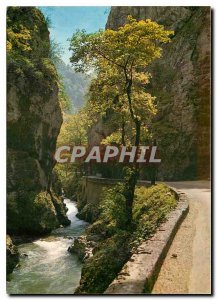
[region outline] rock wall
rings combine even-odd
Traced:
[[[131,15],[139,20],[148,18],[165,26],[166,29],[173,29],[175,33],[170,44],[164,46],[163,56],[150,66],[149,70],[152,74],[152,78],[151,82],[147,88],[152,95],[157,97],[158,113],[152,125],[153,134],[156,139],[160,149],[162,162],[158,175],[158,179],[207,179],[210,175],[210,53],[211,49],[210,44],[210,7],[112,7],[107,21],[106,28],[115,29],[124,24],[128,15]],[[99,132],[102,137],[107,128],[102,126],[92,135],[94,140],[100,140]]]
[[[114,179],[99,178],[92,176],[84,176],[81,180],[80,191],[78,194],[78,211],[79,209],[78,217],[92,223],[93,222],[98,218],[99,214],[99,206],[101,199],[103,188],[109,188],[113,186],[119,182],[118,180]]]
[[[7,263],[7,267],[6,272],[8,276],[13,270],[15,268],[19,261],[19,255],[17,247],[14,245],[13,244],[11,239],[9,235],[7,235],[6,240],[6,251]]]
[[[88,222],[92,223],[96,221],[96,220],[99,216],[99,208],[101,200],[104,200],[100,197],[102,197],[103,189],[106,188],[111,188],[115,186],[116,184],[121,182],[122,180],[118,179],[104,178],[93,176],[83,176],[80,183],[80,189],[77,196],[78,202],[77,202],[79,213],[78,212],[78,217],[87,221]],[[137,186],[151,186],[149,185],[151,184],[146,181],[140,180],[137,181]]]
[[[45,19],[42,13],[37,9],[33,7],[9,7],[7,13],[7,151],[7,229],[9,233],[33,233],[35,234],[47,232],[62,224],[68,224],[69,222],[66,216],[65,208],[61,200],[52,193],[52,170],[54,166],[54,161],[53,156],[56,145],[56,141],[62,122],[62,115],[58,100],[58,87],[57,74],[55,68],[50,59],[51,53],[50,46],[49,33]]]

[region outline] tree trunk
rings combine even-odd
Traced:
[[[126,167],[125,169],[124,184],[124,194],[126,201],[126,205],[127,221],[127,225],[130,225],[132,222],[132,218],[133,202],[134,198],[135,188],[137,182],[138,176],[138,169],[134,166],[132,167]]]
[[[125,146],[126,145],[125,140],[125,122],[123,117],[122,122],[122,130],[121,141],[123,146]]]
[[[134,199],[135,189],[137,181],[139,174],[138,166],[134,163],[132,167],[128,167],[127,170],[125,177],[125,192],[124,192],[126,200],[127,221],[129,226],[132,222],[133,201]],[[141,123],[138,119],[134,114],[133,108],[132,105],[131,93],[132,83],[132,79],[129,79],[127,83],[126,93],[127,93],[129,108],[132,120],[134,122],[136,130],[135,142],[135,146],[139,146],[140,142],[141,127]]]
[[[157,172],[156,167],[153,163],[151,166],[151,185],[155,185],[156,181],[156,174]],[[154,139],[153,144],[152,142],[153,146],[155,146],[157,145],[156,139]]]

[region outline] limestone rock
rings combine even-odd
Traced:
[[[62,201],[58,200],[52,192],[52,170],[55,164],[53,156],[56,145],[56,141],[62,122],[62,115],[58,99],[58,87],[57,74],[55,68],[50,59],[50,46],[49,33],[45,19],[42,13],[36,7],[8,7],[7,16],[8,44],[11,46],[7,53],[7,110],[8,114],[7,123],[7,145],[8,149],[7,158],[7,203],[8,207],[7,220],[7,228],[9,233],[42,233],[47,232],[61,224],[69,223],[66,214],[65,208]],[[29,33],[29,38],[20,44],[18,33],[23,34],[23,31]],[[22,45],[28,42],[29,43],[27,49]],[[11,34],[13,38],[10,39]]]
[[[95,241],[91,240],[88,240],[86,236],[84,235],[75,238],[73,245],[69,247],[68,251],[71,253],[76,253],[78,256],[80,260],[84,261],[89,258],[93,255],[92,252],[93,249],[96,244]]]
[[[7,275],[9,275],[13,270],[15,268],[19,261],[19,253],[16,246],[13,244],[11,239],[9,235],[7,235],[6,241],[6,245],[7,263]]]
[[[158,113],[151,126],[154,138],[156,138],[160,151],[162,162],[158,174],[159,179],[207,179],[210,175],[210,73],[210,40],[211,36],[210,31],[210,7],[158,7],[156,6],[150,7],[112,7],[107,21],[106,28],[117,29],[125,23],[128,15],[133,15],[137,20],[150,19],[164,25],[166,29],[173,29],[175,33],[170,44],[164,45],[163,53],[162,57],[153,63],[148,69],[152,75],[152,79],[147,89],[156,99],[158,107]],[[115,128],[108,128],[106,123],[100,120],[98,124],[91,130],[89,140],[99,143],[105,135],[110,134]]]

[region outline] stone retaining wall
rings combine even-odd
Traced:
[[[82,179],[82,185],[81,190],[80,197],[79,201],[83,203],[84,204],[94,204],[99,203],[102,190],[103,187],[111,187],[119,182],[123,181],[120,179],[103,178],[94,176],[84,176]],[[151,184],[146,181],[138,180],[137,185],[141,186],[147,186]]]

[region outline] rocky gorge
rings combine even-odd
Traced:
[[[138,20],[150,19],[164,25],[166,29],[174,29],[174,35],[170,44],[165,47],[162,57],[151,65],[147,70],[152,74],[152,78],[147,88],[149,92],[155,96],[158,109],[157,114],[149,126],[153,136],[160,148],[162,162],[158,172],[158,179],[163,180],[200,179],[209,178],[210,174],[210,98],[210,7],[112,7],[107,21],[106,28],[116,30],[126,23],[127,16],[131,15]],[[80,201],[78,198],[78,205],[80,209],[79,216],[94,223],[86,230],[86,234],[76,239],[69,251],[77,254],[84,263],[82,270],[80,284],[75,293],[94,294],[103,293],[108,285],[121,269],[125,262],[129,261],[134,249],[132,244],[138,245],[153,234],[146,222],[151,208],[145,209],[145,217],[140,219],[144,226],[142,233],[135,238],[130,232],[118,230],[112,232],[111,225],[100,210],[96,211],[95,207],[103,206],[102,201],[96,205],[92,204],[98,196],[90,198],[87,193]],[[115,131],[112,112],[109,112],[105,117],[100,119],[89,131],[89,142],[90,146],[97,145],[107,136]],[[144,206],[146,199],[144,190],[143,201]],[[110,219],[111,223],[116,224],[115,221]],[[109,193],[112,195],[112,188]],[[163,200],[165,195],[161,195]]]
[[[7,230],[9,234],[30,235],[38,235],[47,233],[61,224],[66,225],[71,224],[66,215],[66,209],[64,203],[52,188],[52,170],[54,166],[53,152],[55,151],[56,141],[62,122],[62,115],[58,99],[58,82],[56,70],[50,58],[50,40],[46,21],[43,15],[36,7],[9,7],[7,13],[7,161]],[[8,260],[10,265],[10,255]]]
[[[14,269],[13,279],[8,284],[10,293],[49,294],[102,294],[136,252],[139,245],[149,240],[179,205],[179,195],[164,183],[152,184],[137,181],[133,202],[131,223],[126,217],[126,199],[123,182],[115,168],[108,179],[101,172],[96,176],[90,176],[77,167],[65,166],[56,173],[58,165],[54,158],[57,140],[64,117],[61,111],[59,95],[59,78],[54,64],[48,22],[39,9],[32,7],[9,7],[7,15],[7,149],[7,235],[7,273],[11,274]],[[148,67],[148,71],[152,74],[152,78],[146,89],[156,97],[158,112],[148,127],[160,150],[162,162],[158,170],[158,180],[199,179],[209,177],[210,107],[209,91],[210,77],[210,9],[205,7],[112,7],[105,28],[116,29],[125,24],[128,14],[139,20],[151,19],[175,31],[171,42],[164,50],[163,56]],[[112,109],[104,117],[98,118],[98,122],[88,128],[88,146],[96,145],[114,131],[113,113]],[[73,125],[69,131],[60,131],[73,141],[73,134],[77,127]],[[66,183],[65,198],[60,196],[63,187],[61,180]],[[13,245],[13,241],[22,241],[20,246]],[[20,259],[18,249],[22,252]]]

